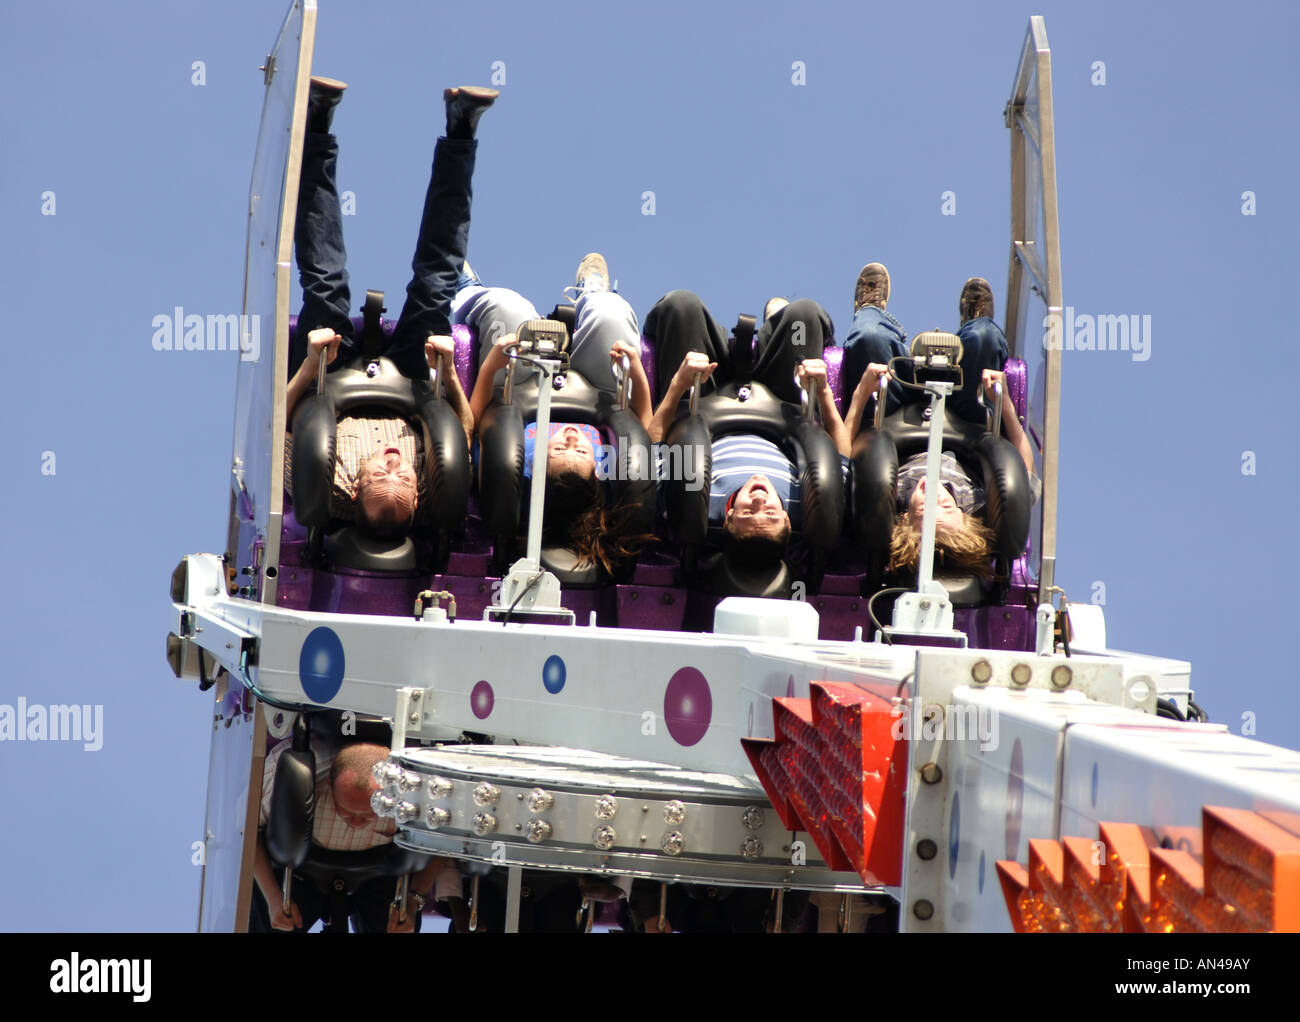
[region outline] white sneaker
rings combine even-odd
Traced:
[[[579,265],[575,277],[575,284],[564,289],[565,297],[576,303],[578,297],[589,292],[607,292],[611,290],[609,273],[606,261],[601,253],[593,252],[584,256]],[[570,290],[576,294],[570,295]]]

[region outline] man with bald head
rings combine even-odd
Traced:
[[[317,759],[312,844],[334,851],[360,852],[392,842],[395,831],[394,821],[376,817],[370,798],[381,790],[373,769],[390,756],[388,747],[368,742],[345,745],[332,754],[313,737],[312,746]],[[362,884],[347,902],[354,928],[361,932],[419,932],[422,907],[427,900],[461,896],[460,873],[449,860],[434,858],[423,870],[411,875],[405,923],[399,923],[392,907],[398,880],[394,877],[380,877]],[[272,864],[259,832],[254,869],[255,884],[249,930],[259,932],[274,930],[304,932],[328,915],[331,900],[305,877],[295,873],[288,906],[283,899],[283,869]],[[269,817],[276,768],[281,755],[292,743],[285,740],[266,757],[258,828],[264,828]]]

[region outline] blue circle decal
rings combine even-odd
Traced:
[[[311,701],[320,704],[327,704],[338,694],[344,676],[345,660],[343,645],[337,634],[329,627],[321,626],[310,632],[302,646],[299,662],[299,675],[301,687]]]
[[[959,794],[954,793],[950,817],[950,838],[949,853],[950,857],[949,866],[950,879],[955,878],[958,860],[960,832]]]
[[[567,673],[565,663],[559,655],[552,654],[545,662],[542,672],[542,678],[545,689],[552,694],[558,694],[563,688],[566,682]]]

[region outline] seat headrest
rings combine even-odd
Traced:
[[[540,558],[542,566],[553,573],[564,587],[588,588],[598,586],[608,581],[598,565],[594,562],[580,565],[576,553],[570,549],[562,547],[550,547],[541,549]]]
[[[701,570],[699,585],[705,592],[727,596],[740,596],[762,598],[789,599],[793,591],[794,576],[785,561],[779,561],[770,568],[757,571],[746,571],[739,568],[723,555],[719,555]]]
[[[755,433],[782,446],[789,438],[802,413],[798,408],[779,399],[763,384],[754,382],[740,383],[732,382],[721,386],[714,392],[703,397],[698,403],[698,411],[713,438],[736,433]]]
[[[406,416],[418,415],[420,398],[428,392],[428,380],[413,380],[403,375],[387,357],[370,358],[359,356],[326,377],[326,388],[335,405],[336,413],[341,416],[360,407],[368,406],[381,408]]]
[[[550,422],[603,423],[617,407],[616,396],[595,387],[576,371],[569,371],[553,377],[551,387]],[[538,398],[538,379],[534,376],[523,380],[517,377],[512,391],[512,403],[518,406],[526,422],[535,421]]]
[[[394,540],[378,539],[365,534],[355,527],[345,527],[327,537],[325,542],[329,563],[337,569],[395,573],[414,573],[417,569],[417,558],[414,544],[410,537]]]
[[[885,418],[883,429],[894,441],[900,462],[928,449],[930,422],[925,414],[929,408],[928,404],[920,402],[906,405]],[[987,431],[982,426],[965,421],[946,408],[942,444],[942,449],[966,452],[974,448]]]

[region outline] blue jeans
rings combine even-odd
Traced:
[[[438,139],[418,233],[407,296],[385,354],[403,374],[413,379],[427,377],[428,368],[423,346],[429,334],[450,334],[450,308],[467,249],[476,147],[475,141]],[[290,356],[290,377],[307,357],[307,333],[318,327],[331,327],[344,338],[334,366],[342,365],[361,351],[351,325],[351,300],[336,176],[338,145],[335,136],[309,133],[305,136],[295,232],[295,248],[304,299]]]
[[[874,306],[864,306],[855,312],[849,333],[844,343],[844,353],[841,371],[843,394],[850,400],[870,363],[887,365],[893,357],[908,355],[907,336],[899,321],[885,311]],[[903,403],[907,390],[892,379],[887,388],[886,412],[891,413]]]
[[[990,317],[981,317],[967,322],[956,331],[963,343],[962,365],[964,380],[963,390],[955,395],[949,402],[959,416],[969,421],[983,424],[988,421],[984,406],[979,403],[983,370],[1002,371],[1009,356],[1009,347],[1003,332]]]
[[[956,332],[963,342],[963,387],[949,399],[948,405],[960,418],[983,425],[987,420],[986,412],[979,399],[982,374],[985,369],[1001,371],[1009,355],[1009,348],[1002,330],[987,316],[965,322]],[[845,396],[852,396],[869,363],[887,364],[892,357],[908,354],[906,333],[896,319],[875,306],[865,306],[855,314],[852,327],[846,340],[842,376]],[[886,414],[892,413],[902,404],[925,400],[925,393],[892,381],[888,384]],[[904,371],[899,374],[906,379],[911,377]]]

